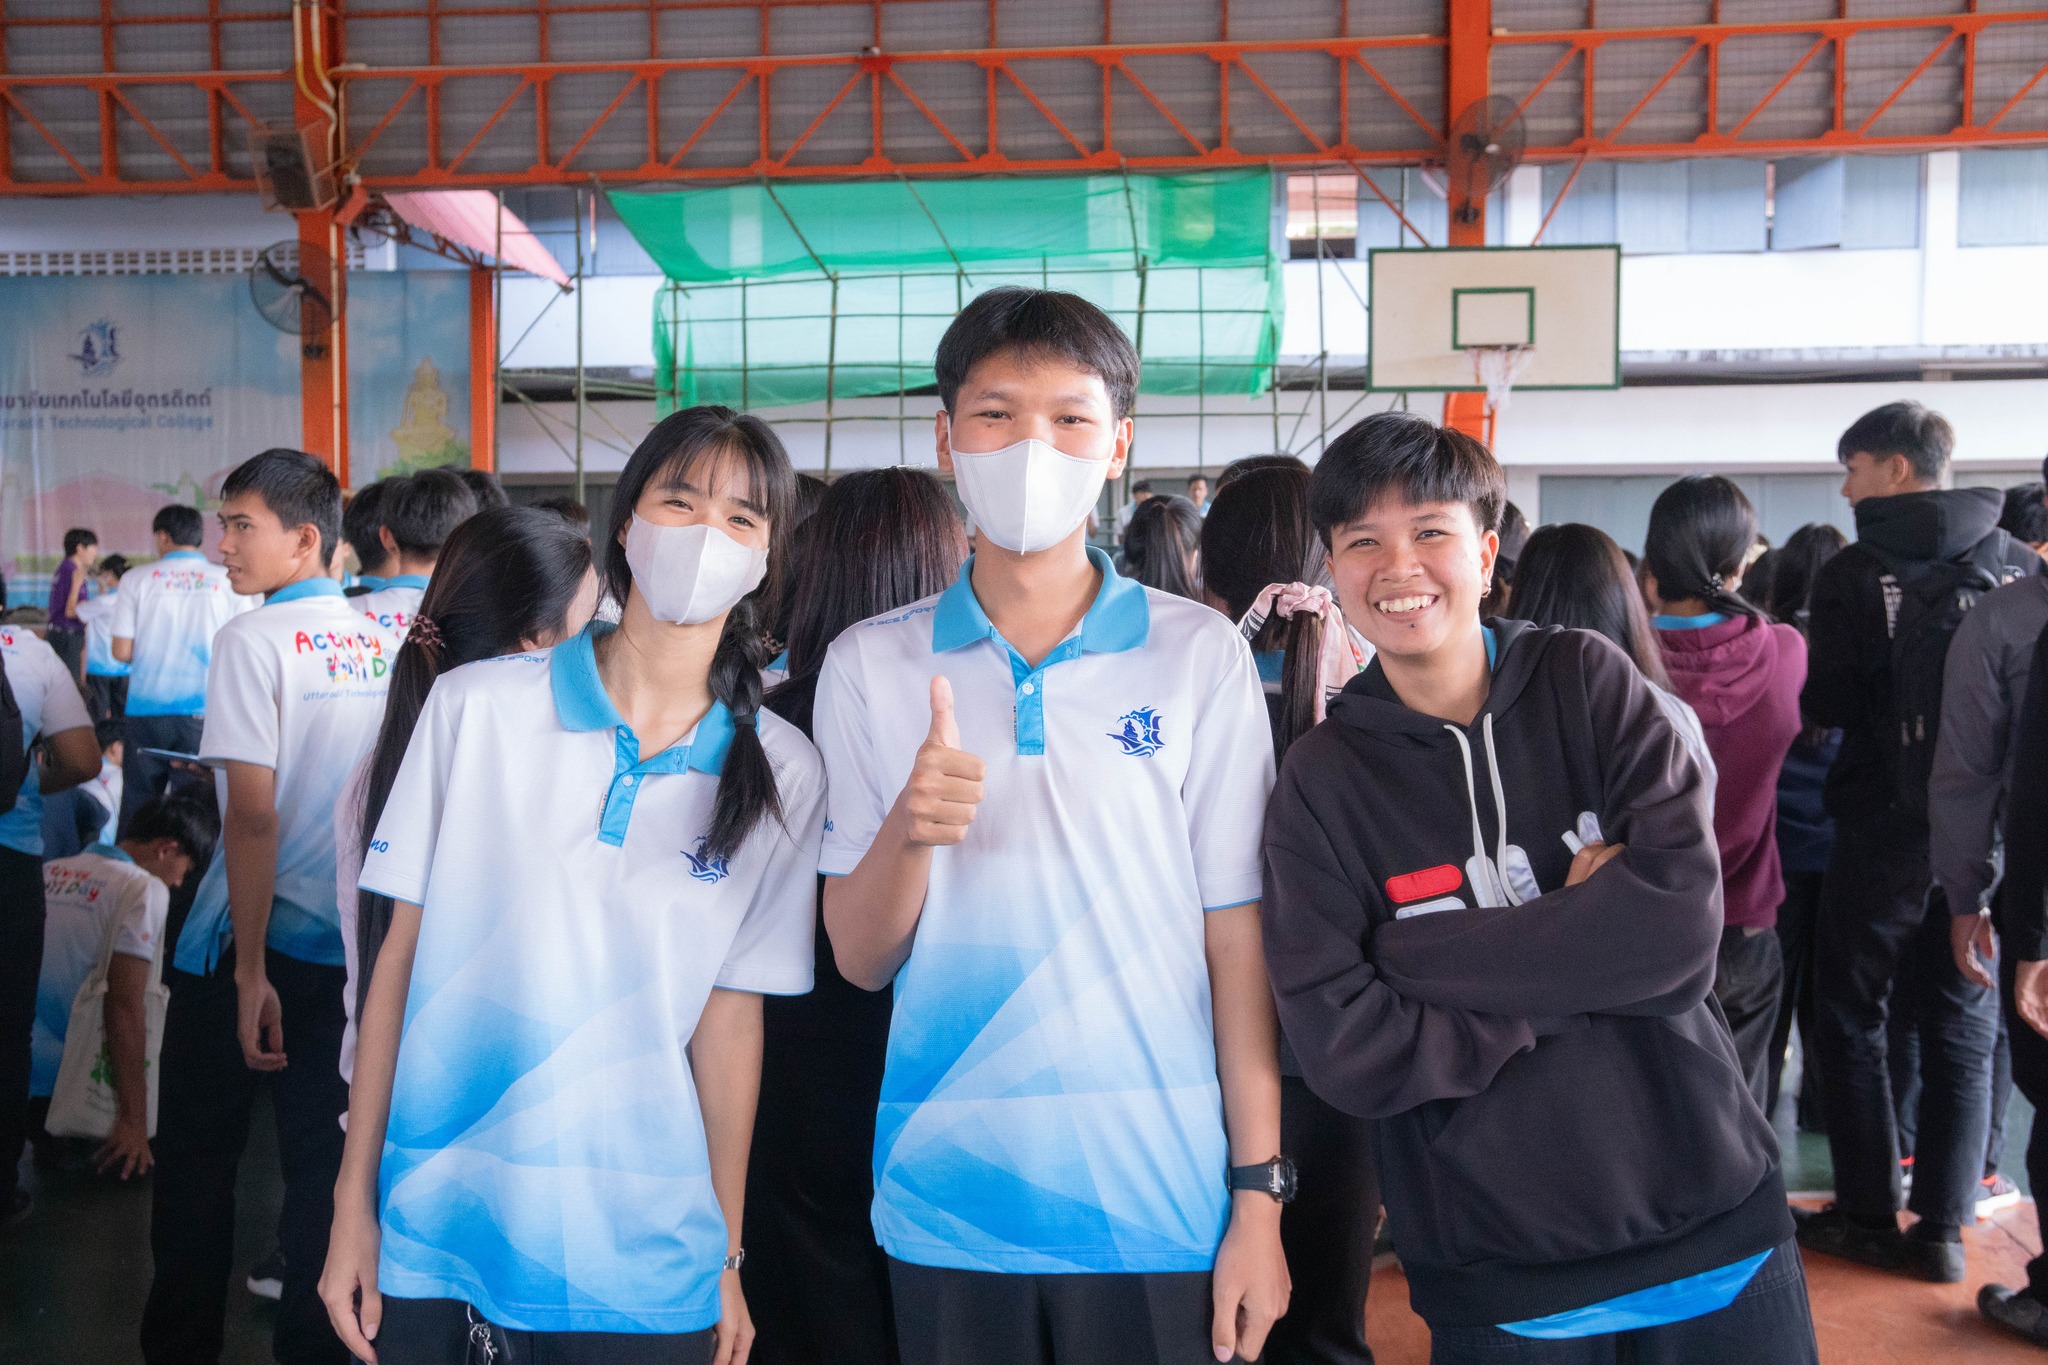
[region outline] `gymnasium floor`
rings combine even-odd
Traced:
[[[24,1365],[118,1365],[138,1359],[135,1341],[148,1279],[148,1188],[71,1180],[45,1181],[28,1166],[39,1206],[21,1225],[0,1232],[0,1362]],[[2040,1248],[2033,1205],[2027,1201],[1967,1233],[1972,1276],[1964,1286],[1933,1286],[1810,1256],[1806,1261],[1824,1365],[1986,1365],[2048,1361],[2048,1356],[1986,1327],[1973,1309],[1976,1287],[1990,1279],[2021,1284],[2026,1260]],[[268,1106],[259,1109],[239,1187],[237,1247],[238,1275],[268,1250],[281,1195]],[[1410,1311],[1399,1267],[1389,1265],[1377,1273],[1368,1305],[1369,1333],[1380,1365],[1424,1365],[1428,1354],[1426,1329]],[[224,1365],[269,1365],[269,1306],[247,1294],[238,1281],[231,1290]],[[1792,1189],[1825,1189],[1830,1182],[1825,1140],[1791,1132],[1788,1100],[1778,1117]],[[2022,1155],[2033,1114],[2016,1095],[2008,1128],[2007,1172],[2024,1181]]]

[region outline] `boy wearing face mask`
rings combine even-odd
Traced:
[[[1008,287],[983,294],[955,319],[938,349],[937,455],[978,527],[976,552],[948,591],[850,629],[831,646],[818,691],[815,729],[829,777],[825,917],[840,968],[856,985],[896,987],[876,1146],[875,1231],[890,1259],[901,1353],[908,1365],[1177,1365],[1256,1358],[1289,1293],[1278,1222],[1293,1170],[1280,1154],[1276,1027],[1259,939],[1259,822],[1272,776],[1272,749],[1257,672],[1243,640],[1218,613],[1126,580],[1084,540],[1086,516],[1128,458],[1139,359],[1110,318],[1073,295]]]

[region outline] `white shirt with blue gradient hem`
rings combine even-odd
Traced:
[[[947,592],[850,629],[830,649],[818,693],[816,733],[830,779],[830,817],[819,869],[841,875],[858,865],[907,779],[930,724],[929,679],[942,672],[951,680],[963,746],[987,763],[984,799],[963,843],[934,850],[927,894],[910,956],[898,976],[876,1139],[874,1229],[889,1255],[914,1264],[1011,1273],[1178,1272],[1210,1269],[1228,1219],[1228,1151],[1216,1064],[1203,913],[1259,899],[1263,813],[1275,771],[1269,719],[1252,655],[1231,622],[1205,606],[1117,577],[1106,556],[1090,551],[1103,585],[1079,628],[1034,670],[995,631],[973,595],[967,573]]]

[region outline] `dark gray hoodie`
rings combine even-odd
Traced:
[[[1775,1138],[1751,1096],[1711,989],[1722,924],[1718,860],[1702,776],[1631,661],[1595,634],[1493,620],[1499,649],[1489,698],[1474,724],[1462,728],[1402,706],[1376,665],[1354,680],[1285,758],[1266,821],[1265,947],[1283,1024],[1312,1090],[1340,1110],[1375,1119],[1383,1195],[1416,1310],[1433,1324],[1496,1324],[1550,1315],[1714,1269],[1774,1247],[1791,1234]],[[1573,850],[1565,835],[1624,843],[1627,850],[1578,887],[1564,888]]]

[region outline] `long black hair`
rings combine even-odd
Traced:
[[[602,572],[608,592],[621,605],[628,601],[633,579],[623,540],[640,498],[649,486],[669,486],[691,480],[707,488],[719,463],[736,461],[752,502],[768,524],[769,540],[767,570],[763,582],[729,611],[709,669],[709,691],[730,711],[735,732],[720,778],[707,845],[709,857],[733,855],[764,816],[782,816],[775,777],[756,727],[762,698],[760,670],[768,662],[763,605],[780,601],[797,501],[796,476],[783,445],[765,421],[721,406],[701,405],[679,410],[655,425],[629,458],[615,486],[603,551]]]
[[[1809,523],[1792,533],[1777,553],[1777,559],[1768,587],[1767,611],[1777,619],[1806,631],[1809,604],[1814,582],[1821,568],[1847,545],[1847,538],[1839,528],[1827,523]]]
[[[959,515],[936,477],[919,469],[885,467],[851,473],[834,482],[805,526],[802,545],[794,552],[787,680],[768,694],[764,705],[810,735],[818,679],[831,642],[849,626],[942,591],[955,580],[965,548]]]
[[[1175,495],[1152,497],[1136,508],[1123,538],[1124,574],[1152,588],[1199,601],[1201,592],[1189,565],[1198,553],[1204,519],[1188,498]]]
[[[1275,461],[1227,479],[1213,497],[1201,531],[1201,570],[1205,588],[1235,622],[1244,618],[1265,586],[1295,582],[1326,583],[1324,551],[1309,512],[1310,471],[1297,461],[1290,464]],[[1321,687],[1322,619],[1305,611],[1288,620],[1272,617],[1250,643],[1256,653],[1284,650],[1280,697],[1271,717],[1277,756],[1283,756],[1292,741],[1314,726],[1316,693]]]
[[[1657,596],[1665,602],[1698,599],[1715,611],[1728,615],[1757,616],[1762,612],[1735,589],[1756,538],[1756,517],[1750,502],[1739,486],[1720,475],[1690,475],[1674,481],[1658,496],[1651,511],[1643,556],[1647,571],[1655,577]]]
[[[445,541],[415,618],[432,624],[413,628],[394,659],[383,720],[371,757],[359,825],[364,848],[371,842],[425,702],[437,677],[463,664],[520,651],[524,642],[559,632],[591,566],[590,546],[580,531],[558,515],[532,508],[506,506],[485,510],[457,526]],[[366,995],[377,953],[390,928],[392,900],[364,890],[358,894],[358,1012]]]
[[[1639,588],[1618,545],[1606,533],[1590,525],[1567,523],[1542,527],[1531,535],[1515,568],[1508,615],[1538,624],[1591,630],[1608,638],[1623,650],[1651,682],[1669,691],[1669,681]]]

